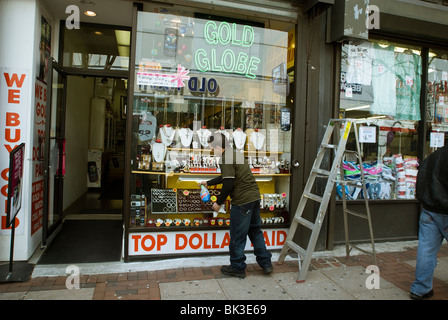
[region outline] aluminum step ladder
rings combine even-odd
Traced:
[[[366,183],[363,170],[360,170],[362,188],[365,196],[366,214],[359,213],[347,209],[345,190],[345,186],[355,182],[345,180],[342,166],[342,162],[346,153],[352,153],[357,157],[361,168],[363,167],[357,129],[356,119],[331,119],[329,122],[315,160],[292,222],[286,239],[278,260],[279,264],[283,263],[287,255],[293,252],[297,253],[299,257],[299,276],[297,282],[304,282],[312,257],[321,228],[335,184],[338,183],[342,186],[343,209],[345,234],[346,254],[348,259],[351,249],[355,248],[367,254],[371,254],[376,265],[376,259],[373,232],[367,195]],[[349,241],[348,222],[348,214],[363,218],[368,221],[372,251],[370,252],[362,249],[354,245]],[[311,234],[309,240],[307,248],[303,248],[298,244],[293,241],[299,224],[311,230]],[[314,222],[312,222],[302,216],[308,200],[311,200],[320,203],[316,218]],[[317,195],[311,192],[317,177],[328,179],[322,196]],[[330,171],[326,170],[320,168],[323,160],[328,150],[334,150],[335,154]],[[346,151],[346,146],[349,135],[352,128],[354,129],[357,151]],[[340,138],[337,145],[329,144],[335,131],[340,133]],[[303,258],[303,263],[300,265],[301,257]]]

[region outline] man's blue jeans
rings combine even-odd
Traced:
[[[419,240],[417,252],[417,260],[415,276],[415,280],[411,287],[411,292],[417,295],[422,296],[431,291],[433,286],[433,276],[437,263],[437,254],[444,238],[448,240],[448,215],[439,214],[423,209],[420,216],[419,229]]]
[[[263,268],[272,267],[271,260],[272,254],[267,251],[262,230],[261,229],[260,206],[259,200],[239,206],[232,203],[230,215],[230,242],[229,246],[231,267],[238,271],[244,271],[246,267],[244,250],[246,245],[247,236],[248,236],[253,245],[257,263]]]

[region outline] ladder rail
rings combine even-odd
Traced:
[[[305,281],[306,276],[323,222],[325,217],[333,190],[337,182],[344,182],[343,161],[343,157],[347,152],[346,145],[350,131],[354,128],[356,144],[358,158],[360,162],[362,187],[365,195],[367,195],[366,183],[361,156],[361,150],[358,137],[356,122],[354,119],[330,119],[330,120],[320,146],[298,205],[283,247],[279,256],[278,263],[282,263],[286,257],[286,255],[292,251],[299,255],[299,266],[300,264],[300,257],[304,258],[299,271],[299,276],[297,282],[301,282]],[[372,254],[376,265],[376,257],[370,211],[367,196],[365,197],[366,215],[361,215],[347,209],[345,193],[345,188],[342,187],[344,224],[347,256],[349,258],[350,247],[360,249],[350,243],[348,229],[348,219],[347,214],[353,214],[368,220],[372,251],[371,253],[361,249],[360,251]],[[306,248],[302,248],[293,241],[297,229],[299,225],[304,226],[312,231]],[[314,223],[302,217],[304,210],[309,199],[320,203]],[[314,184],[317,177],[323,177],[328,179],[322,196],[311,193]],[[322,162],[327,149],[334,149],[335,155],[330,170],[320,169]],[[331,138],[336,128],[340,135],[337,146],[329,144]],[[344,128],[343,133],[341,127],[344,123]],[[336,179],[339,174],[341,179]],[[351,150],[350,153],[357,153]]]
[[[356,121],[354,124],[354,129],[356,145],[360,167],[362,186],[364,194],[364,201],[366,210],[366,214],[368,222],[369,231],[371,243],[372,251],[371,253],[373,257],[374,263],[377,264],[376,254],[374,242],[373,228],[371,218],[370,208],[369,203],[365,177],[364,168],[364,162],[363,164],[361,149],[359,141],[357,126]],[[343,199],[344,202],[347,199]]]

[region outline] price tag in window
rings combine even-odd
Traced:
[[[359,128],[359,142],[362,143],[376,143],[376,127],[368,126],[362,126],[360,127]]]
[[[406,77],[406,85],[408,86],[412,86],[414,84],[413,77],[408,75]]]
[[[448,81],[448,71],[442,71],[442,80],[447,81]]]
[[[439,148],[444,146],[444,141],[445,137],[444,136],[444,132],[431,132],[430,137],[430,147]]]
[[[353,96],[353,90],[352,88],[347,86],[345,92],[345,96],[348,98],[352,98]]]

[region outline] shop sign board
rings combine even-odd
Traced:
[[[165,255],[182,254],[209,253],[228,252],[229,249],[230,237],[228,230],[216,230],[178,231],[169,231],[161,230],[158,232],[141,232],[129,234],[129,256],[146,255]],[[263,230],[266,245],[268,250],[281,249],[286,240],[288,229],[284,228],[275,228]],[[247,239],[245,250],[249,251],[253,250],[251,242]]]
[[[179,64],[177,68],[177,72],[173,74],[169,74],[160,72],[137,72],[137,85],[144,85],[165,87],[169,87],[180,88],[185,86],[184,81],[191,79],[188,75],[189,71]]]
[[[31,235],[35,234],[42,226],[43,218],[43,188],[44,176],[43,161],[45,146],[45,134],[46,116],[45,111],[47,99],[47,86],[45,82],[36,79],[34,90],[34,125],[32,131],[33,146],[32,153],[32,172],[31,215]]]
[[[8,228],[12,225],[14,220],[21,208],[22,204],[22,192],[23,186],[22,182],[23,178],[25,144],[23,143],[10,152],[10,157],[9,176],[8,187],[7,212],[7,217],[6,222]]]
[[[10,234],[6,213],[7,213],[8,184],[10,176],[9,165],[10,152],[22,143],[24,143],[27,136],[27,121],[29,85],[29,70],[6,68],[0,68],[0,140],[1,144],[0,153],[0,205],[1,221],[0,234]],[[24,230],[24,224],[22,222],[24,218],[24,210],[21,210],[17,215],[15,223],[16,234],[23,234]]]

